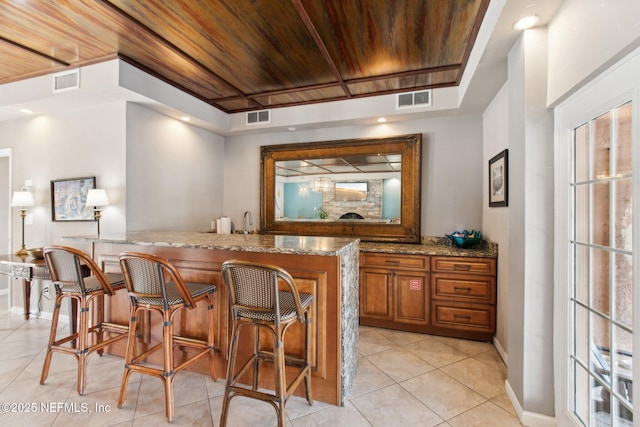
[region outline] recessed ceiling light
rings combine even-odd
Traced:
[[[26,114],[33,114],[35,113],[31,110],[26,108],[22,108],[24,109],[20,109],[19,111]]]
[[[296,129],[296,127],[288,127],[287,129],[290,131],[295,131]]]
[[[532,27],[537,24],[539,20],[539,16],[535,15],[530,15],[520,19],[513,24],[513,28],[517,30],[524,30]]]
[[[381,117],[377,119],[377,122],[382,123],[386,122],[388,120],[384,117]]]
[[[179,119],[186,122],[187,122],[191,121],[190,117],[184,116],[183,116]]]

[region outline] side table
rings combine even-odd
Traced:
[[[13,254],[8,255],[0,255],[0,274],[4,274],[16,279],[22,279],[23,283],[24,313],[25,320],[28,320],[30,315],[30,300],[32,280],[50,280],[51,278],[49,270],[44,259],[37,259],[30,256],[20,256]]]

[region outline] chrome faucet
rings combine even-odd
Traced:
[[[248,215],[249,219],[249,225],[252,225],[252,216],[250,211],[245,211],[243,215],[243,232],[244,234],[248,234],[247,226],[246,222],[247,218]]]

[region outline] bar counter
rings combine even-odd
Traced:
[[[221,264],[228,259],[238,259],[275,264],[287,270],[294,278],[301,292],[313,293],[314,297],[312,312],[312,361],[313,368],[312,387],[314,399],[341,406],[349,392],[356,372],[358,357],[358,321],[359,299],[358,275],[359,261],[359,240],[351,238],[241,234],[219,234],[203,232],[132,232],[119,236],[77,236],[63,237],[63,241],[91,242],[93,257],[105,272],[120,272],[118,255],[128,250],[154,254],[167,259],[176,266],[186,281],[216,284],[217,288],[216,317],[217,321],[216,346],[220,351],[216,360],[216,368],[220,379],[226,375],[230,329],[230,323],[226,290],[221,278]],[[204,338],[206,307],[197,307],[179,316],[180,326],[185,333]],[[106,305],[112,321],[123,323],[128,321],[130,305],[126,292],[120,292]],[[285,351],[300,353],[303,346],[303,328],[296,323],[288,331],[285,340]],[[143,337],[143,342],[157,342],[161,335],[159,319],[148,319],[147,337]],[[267,369],[261,376],[261,386],[273,387],[273,377]],[[246,333],[237,360],[250,351],[251,345]],[[113,354],[124,355],[124,345],[116,344],[108,350]],[[206,374],[208,370],[205,362],[195,365],[195,370]]]

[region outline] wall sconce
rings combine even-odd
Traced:
[[[22,233],[21,248],[15,254],[19,256],[26,256],[28,255],[25,244],[25,219],[26,215],[27,207],[35,206],[35,202],[32,193],[23,188],[22,191],[14,191],[11,204],[12,207],[18,207],[20,211],[21,215],[22,229]]]
[[[97,222],[97,233],[98,239],[100,236],[100,224],[101,214],[102,210],[101,207],[106,206],[110,204],[107,196],[105,190],[101,189],[90,189],[88,192],[86,201],[85,206],[93,206],[94,213],[94,217]]]

